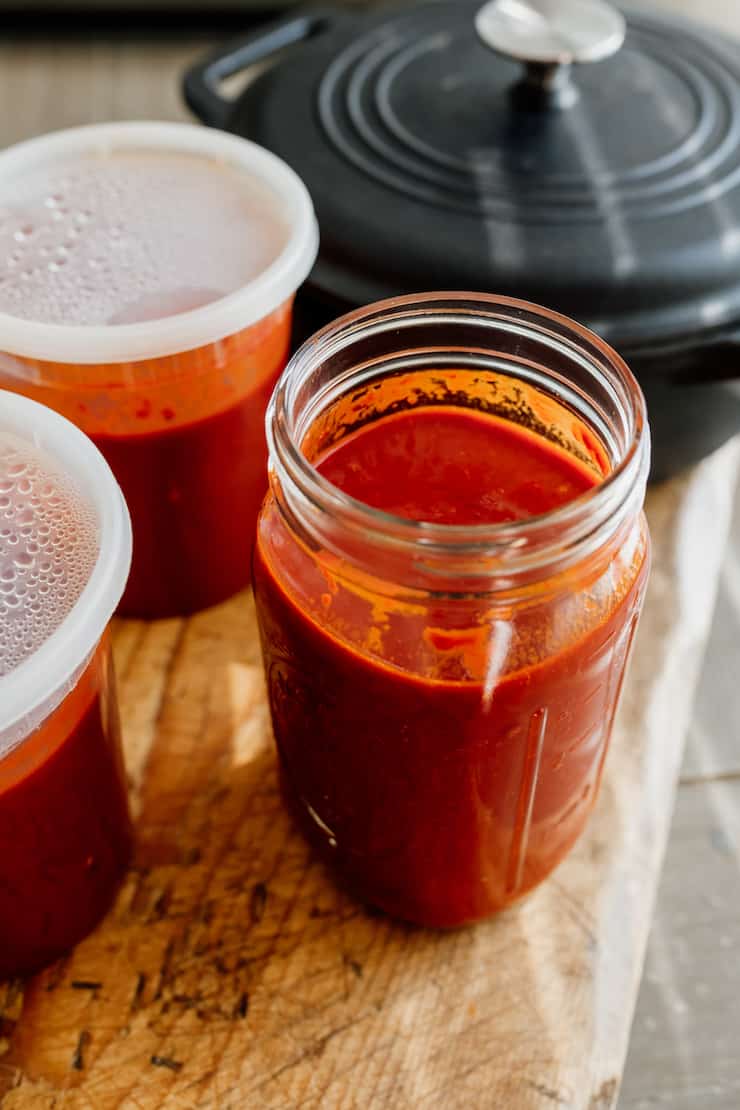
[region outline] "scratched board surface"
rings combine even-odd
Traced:
[[[700,664],[729,514],[738,453],[732,446],[688,476],[650,493],[649,514],[655,545],[655,570],[600,800],[589,830],[568,861],[525,904],[486,924],[440,934],[392,922],[345,896],[310,854],[281,807],[250,594],[185,621],[117,623],[115,641],[127,759],[138,832],[136,861],[106,922],[67,958],[26,984],[0,985],[0,1102],[2,1110],[150,1108],[403,1108],[608,1109],[616,1099],[695,678]]]

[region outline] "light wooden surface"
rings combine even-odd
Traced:
[[[740,709],[737,678],[740,628],[736,565],[729,561],[723,578],[721,598],[690,737],[685,784],[681,786],[619,1110],[641,1110],[674,1106],[679,1110],[736,1110],[740,1103],[740,1063],[737,1058],[740,889],[738,882],[738,823],[740,811],[740,745],[733,707]],[[95,30],[69,38],[51,36],[17,40],[7,36],[0,43],[0,143],[9,143],[52,128],[94,120],[137,117],[188,118],[179,100],[180,70],[217,36],[205,30],[197,36],[180,36],[178,41],[132,35],[107,38]],[[26,1017],[16,1026],[22,1000],[5,998],[0,1030],[0,1053],[9,1039],[11,1052],[0,1058],[0,1084],[14,1083],[18,1075],[13,1059],[33,1060],[36,1020],[43,1015],[45,1031],[56,1039],[46,1065],[57,1089],[72,1092],[56,1098],[46,1091],[43,1067],[38,1062],[29,1069],[41,1092],[32,1098],[28,1084],[13,1093],[13,1106],[102,1106],[104,1086],[75,1088],[81,1074],[70,1063],[97,1061],[100,1046],[81,1037],[95,1012],[104,1011],[104,1037],[111,1036],[111,999],[70,987],[63,970],[51,1009],[44,1009],[44,994],[38,990],[26,1004]],[[174,1106],[202,1106],[197,1086],[188,1088],[184,1072],[152,1064],[132,1051],[133,1067],[150,1093],[167,1095]],[[146,698],[130,703],[129,754],[140,773],[152,738],[152,722],[160,691],[153,687]],[[724,0],[660,0],[662,5],[740,31],[740,9]],[[186,1038],[186,1046],[209,1041],[233,1061],[243,1045],[240,1022],[224,1019],[217,1033],[197,1027],[197,1035]],[[135,1013],[143,1000],[153,1043],[168,1053],[169,1012],[158,1016],[149,1009],[157,987],[143,982],[140,999],[130,998]],[[486,1012],[470,1017],[479,1075],[488,1076],[500,1045],[490,1047]],[[226,986],[206,981],[203,991],[228,1014],[243,1005],[237,977]],[[178,821],[185,803],[175,779],[153,830]],[[376,989],[359,977],[350,951],[342,990],[356,999],[356,985],[372,1007]],[[167,716],[167,735],[180,734],[178,708],[184,692],[175,686],[159,711]],[[283,1041],[291,1042],[289,1015],[304,1005],[300,993],[279,1005],[272,1029],[284,1023]],[[177,920],[177,905],[168,907],[144,880],[142,897],[152,897],[152,944],[158,915]],[[52,1020],[64,998],[71,1001],[77,1028],[70,1048],[68,1026],[58,1029]],[[623,1041],[602,1048],[613,1027],[607,1022],[602,1033],[599,1069],[619,1058]],[[197,979],[203,963],[187,947],[184,971],[178,957],[176,974]],[[218,1106],[266,1105],[256,1094],[246,1101],[222,1087]],[[235,671],[238,713],[247,713],[253,693],[239,685],[246,672]],[[323,1045],[313,1040],[309,1060],[333,1059],[331,1041]],[[531,1092],[532,1105],[558,1106],[549,1089]],[[496,967],[485,984],[504,1011],[508,996],[496,990]],[[255,741],[247,723],[235,733],[245,753]],[[448,1045],[442,1054],[458,1068],[467,1055]],[[484,1095],[479,1106],[529,1106],[527,1101],[498,1103]],[[170,645],[166,639],[145,649],[166,658]],[[199,1021],[185,1003],[180,1001],[178,1020]],[[280,1055],[288,1076],[297,1045]],[[143,1104],[135,1093],[120,1105],[158,1105],[151,1097]],[[387,1105],[402,1106],[398,1087],[386,1095]],[[259,788],[252,798],[258,814],[265,801]],[[158,774],[167,763],[166,750],[159,746]],[[255,1029],[247,1017],[243,1028],[251,1044]],[[431,998],[421,998],[422,1012],[434,1013]],[[408,1069],[423,1069],[424,1060],[409,1058]],[[267,834],[258,838],[261,853],[272,842]],[[259,915],[262,896],[258,886],[253,910]],[[740,515],[733,547],[740,554]],[[354,1032],[336,1034],[363,1039],[362,1025]],[[562,1006],[561,1025],[569,1012],[567,993]],[[193,776],[208,770],[199,762],[192,769]],[[264,915],[275,913],[268,894]],[[623,1004],[626,996],[616,994],[612,1006]],[[210,652],[208,636],[197,650]],[[427,994],[439,991],[439,984],[430,983]],[[200,810],[201,834],[208,817]],[[610,1097],[609,1074],[602,1094]],[[513,955],[507,950],[503,964],[511,964]],[[316,968],[316,981],[322,983],[321,967]],[[377,1102],[386,1089],[376,1088]]]

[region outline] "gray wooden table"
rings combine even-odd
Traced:
[[[712,637],[697,702],[623,1085],[619,1110],[698,1110],[737,1110],[740,1106],[740,722],[740,497],[732,542],[726,561]],[[179,81],[183,68],[218,36],[214,29],[178,34],[176,39],[136,31],[102,34],[91,27],[74,35],[40,34],[16,36],[7,32],[0,46],[0,146],[62,126],[115,118],[188,118],[180,100]],[[657,5],[701,18],[740,35],[740,2],[729,0],[653,0]]]
[[[733,531],[723,571],[714,622],[693,719],[635,1019],[619,1105],[620,1110],[738,1110],[740,1106],[740,500],[738,496]],[[740,38],[740,4],[735,0],[653,0],[654,5],[702,19]]]

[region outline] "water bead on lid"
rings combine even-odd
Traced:
[[[90,578],[98,556],[100,540],[96,512],[71,479],[60,472],[46,453],[8,431],[0,431],[0,678],[15,669],[47,640],[73,608]]]
[[[71,160],[60,160],[0,185],[0,312],[49,324],[87,325],[124,324],[163,318],[204,306],[248,284],[277,258],[291,234],[273,194],[255,178],[215,158],[174,152],[120,150],[105,154],[87,154]]]

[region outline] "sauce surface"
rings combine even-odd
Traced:
[[[300,548],[269,498],[260,520],[255,558],[255,585],[272,715],[286,799],[309,838],[360,897],[400,917],[431,926],[454,926],[495,912],[533,888],[556,866],[577,839],[595,800],[622,678],[647,574],[646,541],[639,525],[624,559],[602,559],[601,579],[578,568],[545,597],[502,613],[484,601],[456,602],[430,596],[423,607],[380,587],[376,596],[333,557]],[[519,520],[556,508],[598,484],[599,474],[555,444],[502,419],[449,406],[430,406],[382,417],[352,432],[322,454],[316,464],[325,478],[371,506],[415,519],[460,524]]]
[[[576,458],[546,440],[506,420],[449,405],[399,412],[367,425],[343,439],[316,464],[322,475],[349,495],[370,506],[408,519],[451,525],[480,525],[521,520],[563,505],[597,484],[597,476]]]

